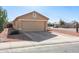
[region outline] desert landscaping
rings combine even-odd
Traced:
[[[38,48],[35,49],[35,47],[37,47],[41,46],[46,47],[42,49],[44,49],[43,52],[45,51],[46,53],[46,51],[51,52],[51,51],[54,52],[54,50],[51,50],[55,48],[51,47],[48,48],[50,48],[49,50],[45,50],[48,49],[47,46],[58,45],[59,45],[59,47],[57,46],[59,49],[62,45],[61,44],[65,45],[67,47],[64,48],[68,48],[67,51],[62,50],[60,49],[56,51],[57,53],[57,51],[60,52],[59,50],[61,50],[61,52],[68,52],[69,51],[70,53],[70,50],[73,52],[76,52],[76,50],[73,50],[75,46],[79,45],[78,44],[74,46],[75,45],[72,44],[77,43],[79,42],[79,22],[75,20],[73,21],[67,22],[62,19],[58,19],[60,20],[58,22],[54,22],[52,23],[48,21],[50,21],[50,17],[46,16],[39,12],[35,11],[28,12],[19,16],[16,16],[14,20],[12,21],[8,21],[8,14],[7,10],[1,7],[0,8],[0,52],[35,52],[33,51],[41,52],[42,50]],[[30,48],[31,48],[34,47],[34,50],[30,50]],[[71,44],[72,45],[73,45],[71,50],[70,47]],[[68,47],[66,45],[69,44]],[[63,46],[62,49],[64,49]],[[21,49],[21,50],[19,49],[20,47]],[[78,49],[77,50],[79,53]],[[22,49],[23,47],[23,51]]]

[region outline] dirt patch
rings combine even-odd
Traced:
[[[9,35],[8,34],[7,39],[9,39],[9,41],[30,41],[32,39],[30,39],[23,34],[20,34],[16,35]]]
[[[8,35],[10,31],[10,30],[13,31],[11,29],[5,28],[3,32],[1,33],[0,34],[0,39],[1,37],[0,42],[8,42],[21,41],[30,41],[32,39],[30,39],[23,34],[22,33],[15,35]]]
[[[66,30],[58,29],[50,29],[49,32],[53,32],[52,31],[61,33],[71,35],[75,36],[79,36],[79,31],[78,33],[76,32]]]

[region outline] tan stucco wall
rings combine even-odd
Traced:
[[[47,23],[48,19],[41,15],[37,13],[36,16],[35,20],[33,17],[33,13],[31,11],[31,13],[23,15],[16,19],[13,24],[13,27],[16,29],[24,31],[46,31],[47,29]]]
[[[12,26],[16,29],[24,31],[46,31],[47,25],[47,21],[26,21],[18,20],[20,21],[16,21],[14,26]]]
[[[18,21],[13,22],[13,28],[18,29],[19,30],[21,23],[21,21],[20,21],[16,20]]]
[[[29,13],[29,14],[24,15],[19,18],[20,19],[24,19],[28,20],[29,19],[33,19],[33,13]],[[37,13],[36,14],[36,19],[43,20],[48,20],[48,19],[42,16]]]

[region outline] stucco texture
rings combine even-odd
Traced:
[[[28,32],[29,31],[46,31],[47,29],[47,24],[48,18],[36,12],[30,12],[30,13],[17,17],[13,22],[13,27],[16,29]]]

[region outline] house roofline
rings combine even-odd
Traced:
[[[34,11],[27,13],[20,16],[18,16],[14,19],[16,20],[13,20],[13,22],[17,20],[15,19],[18,19],[23,16],[33,12],[35,12],[44,17],[48,19],[48,20],[50,19],[46,16],[42,15],[42,14],[35,11]]]

